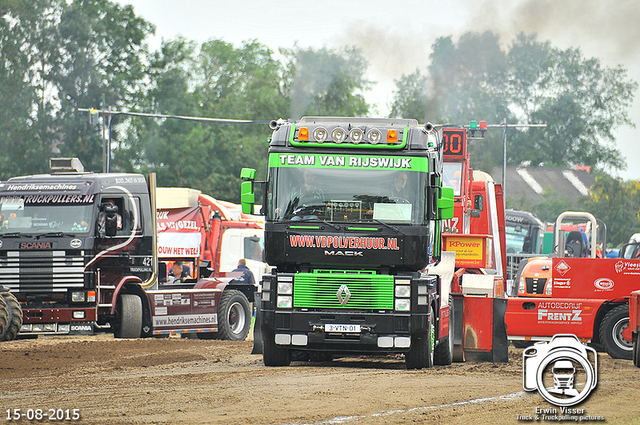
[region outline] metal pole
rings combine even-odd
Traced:
[[[113,120],[117,114],[112,114],[111,112],[111,108],[110,106],[108,110],[109,118],[108,133],[107,166],[107,173],[110,173],[111,157],[111,152],[112,132],[112,124]]]
[[[504,118],[503,123],[504,127],[503,132],[503,162],[502,179],[503,201],[505,205],[504,206],[506,209],[506,178],[507,156],[507,131],[508,127],[506,118]]]

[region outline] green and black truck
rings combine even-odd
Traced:
[[[453,217],[453,190],[442,186],[442,130],[430,124],[420,125],[416,120],[363,118],[303,117],[297,122],[273,121],[266,182],[255,181],[256,170],[243,168],[242,202],[246,212],[252,212],[256,190],[263,189],[265,222],[265,261],[274,268],[270,274],[263,276],[259,319],[265,366],[289,365],[293,353],[307,352],[312,360],[328,360],[335,354],[405,354],[407,368],[423,368],[451,362],[454,343],[448,328],[451,311],[450,282],[441,282],[440,275],[428,272],[441,257],[441,220]]]

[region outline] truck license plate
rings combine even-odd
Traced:
[[[351,333],[360,333],[361,329],[360,325],[356,324],[325,324],[324,327],[325,332],[330,332]]]

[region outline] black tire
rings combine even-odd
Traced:
[[[251,322],[251,309],[247,298],[242,292],[235,290],[225,290],[222,294],[220,301],[218,312],[218,332],[220,339],[224,340],[241,341],[245,340],[250,330]]]
[[[426,331],[414,333],[411,338],[411,346],[405,357],[407,369],[416,369],[431,368],[434,363],[434,325],[434,312],[432,307],[431,311],[428,329]]]
[[[9,292],[3,292],[1,296],[5,302],[7,311],[6,324],[3,331],[0,334],[0,341],[10,341],[16,339],[23,323],[23,316],[20,304],[14,295]]]
[[[434,350],[434,365],[448,365],[452,364],[453,360],[454,342],[454,329],[453,322],[454,324],[453,307],[451,300],[449,304],[450,307],[449,312],[449,335],[441,339],[439,343]]]
[[[8,312],[7,308],[6,303],[3,297],[0,296],[0,334],[4,333],[6,328],[8,317]]]
[[[137,295],[131,294],[124,294],[119,297],[117,304],[118,325],[115,331],[114,336],[117,338],[140,338],[142,330],[142,300]]]
[[[291,362],[291,357],[290,350],[279,346],[275,344],[275,335],[271,332],[265,332],[263,329],[263,361],[265,366],[289,366]]]
[[[633,354],[633,345],[630,341],[626,341],[622,336],[623,331],[627,329],[629,325],[629,309],[628,305],[621,305],[614,308],[606,314],[600,325],[599,334],[600,340],[608,354],[613,358],[626,359],[631,361]]]
[[[635,340],[633,344],[633,362],[636,367],[640,367],[640,335],[635,335]]]

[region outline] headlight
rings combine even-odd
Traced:
[[[411,293],[411,290],[409,285],[396,285],[395,288],[395,296],[398,297],[406,298],[410,297]]]
[[[518,289],[518,293],[524,293],[525,291],[525,278],[523,277],[521,277],[519,283]]]
[[[271,280],[267,279],[262,282],[262,290],[265,291],[270,291],[271,289]]]
[[[366,136],[369,143],[373,144],[377,144],[381,141],[382,137],[382,135],[381,131],[375,128],[373,128],[368,131]]]
[[[290,296],[278,296],[277,299],[277,307],[280,308],[292,308],[292,297]]]
[[[349,139],[352,143],[357,144],[361,142],[363,140],[364,136],[364,132],[360,129],[356,127],[352,129],[349,133]]]
[[[545,294],[547,295],[551,295],[552,293],[552,289],[553,283],[552,279],[549,279],[546,285],[545,290]]]
[[[331,133],[331,139],[336,143],[341,143],[346,139],[347,135],[346,131],[343,128],[339,127],[335,127]]]
[[[321,143],[325,141],[327,138],[328,134],[327,130],[323,127],[316,127],[313,132],[312,134],[314,140]]]
[[[85,316],[85,311],[79,310],[77,311],[73,311],[72,314],[73,319],[83,319],[87,316]]]
[[[291,295],[293,292],[293,282],[285,282],[279,281],[278,284],[278,294],[282,294]]]
[[[74,302],[85,302],[85,292],[83,291],[73,291],[71,295],[71,301]]]
[[[396,299],[395,302],[395,310],[398,311],[409,311],[410,309],[410,299]]]

